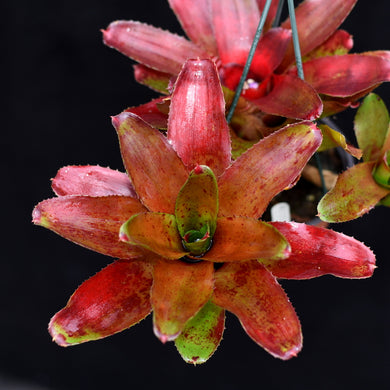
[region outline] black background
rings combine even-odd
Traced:
[[[215,354],[205,365],[194,367],[184,364],[173,344],[162,345],[153,335],[150,317],[131,329],[103,340],[65,349],[53,344],[46,330],[50,317],[61,308],[78,285],[110,262],[108,258],[72,244],[50,232],[31,224],[31,210],[36,203],[51,196],[50,180],[61,166],[73,164],[97,164],[123,170],[115,133],[109,118],[128,106],[140,104],[157,95],[133,81],[131,61],[103,45],[100,30],[116,19],[139,20],[181,33],[180,27],[165,1],[145,0],[141,2],[118,0],[109,1],[71,0],[64,2],[38,0],[34,1],[9,1],[2,5],[2,81],[3,105],[0,161],[2,176],[2,223],[0,351],[0,389],[147,389],[159,386],[172,389],[186,388],[243,389],[253,387],[265,389],[386,389],[390,380],[389,358],[390,338],[390,267],[387,249],[389,209],[378,208],[359,220],[333,227],[366,242],[377,254],[378,269],[370,280],[346,280],[328,277],[304,281],[281,281],[300,317],[304,335],[304,348],[297,358],[284,362],[274,359],[249,339],[234,316],[228,315],[223,342]],[[389,6],[385,0],[369,2],[360,0],[343,26],[355,37],[355,52],[378,49],[390,49],[388,16]],[[348,133],[352,129],[353,109],[342,116],[342,127]],[[390,106],[390,86],[384,85],[377,90]]]

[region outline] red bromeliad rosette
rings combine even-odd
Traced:
[[[292,120],[313,120],[321,115],[326,116],[339,112],[357,104],[358,100],[383,82],[390,80],[390,51],[376,51],[359,54],[348,54],[353,45],[352,36],[345,31],[338,29],[358,0],[337,0],[331,1],[305,0],[296,8],[296,18],[303,62],[304,81],[297,77],[289,18],[278,27],[271,27],[276,13],[277,1],[272,2],[263,33],[255,54],[243,92],[243,107],[237,109],[232,123],[240,134],[250,137],[254,131],[263,136],[270,133],[288,118]],[[137,21],[118,21],[111,23],[103,33],[105,43],[138,62],[135,66],[135,76],[138,81],[166,94],[169,81],[177,76],[185,60],[189,58],[212,58],[217,65],[222,84],[231,90],[236,88],[249,52],[266,0],[168,0],[189,39]],[[226,102],[230,105],[231,93],[226,88]],[[281,117],[270,119],[265,114]],[[151,104],[143,112],[150,112]],[[158,116],[158,108],[154,104],[154,109]],[[137,112],[142,113],[142,106]]]
[[[287,126],[260,141],[232,163],[229,129],[225,119],[224,101],[216,67],[211,60],[187,60],[177,80],[170,108],[167,137],[133,113],[125,112],[113,118],[127,174],[96,166],[70,166],[61,169],[53,180],[53,188],[58,197],[46,200],[37,205],[33,213],[33,221],[78,244],[118,259],[82,284],[71,297],[67,305],[52,318],[49,328],[54,340],[60,345],[65,346],[106,337],[136,324],[153,310],[154,333],[164,342],[174,340],[181,355],[188,363],[202,363],[210,357],[221,341],[224,327],[225,309],[235,314],[250,337],[275,357],[286,359],[296,355],[302,347],[301,326],[292,306],[276,278],[304,279],[330,274],[346,278],[363,278],[371,276],[376,258],[366,246],[354,239],[333,231],[297,223],[266,223],[259,220],[271,199],[278,193],[295,182],[306,163],[321,143],[321,132],[313,123],[306,121]]]

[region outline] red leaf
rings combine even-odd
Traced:
[[[148,315],[151,310],[150,297],[150,291],[152,283],[152,265],[144,261],[134,261],[118,260],[105,268],[83,283],[75,292],[70,299],[65,308],[58,312],[50,321],[49,330],[55,342],[62,346],[67,346],[106,337],[132,326]]]
[[[142,255],[143,251],[141,248],[129,245],[119,241],[119,230],[121,226],[130,216],[146,210],[137,199],[129,197],[119,196],[96,197],[78,196],[61,196],[63,197],[48,199],[38,204],[33,211],[33,223],[43,226],[71,241],[93,250],[110,256],[122,258],[129,258]]]
[[[296,279],[308,279],[328,274],[344,278],[365,278],[371,276],[375,268],[375,257],[371,250],[362,243],[353,238],[331,230],[303,224],[295,223],[274,222],[270,223],[277,228],[286,238],[291,246],[291,255],[285,260],[278,262],[273,261],[265,262],[267,269],[273,273],[277,278]]]
[[[302,346],[302,336],[299,320],[292,306],[283,290],[272,275],[262,265],[255,261],[235,263],[227,263],[215,273],[215,287],[212,301],[216,304],[228,310],[237,316],[248,335],[257,343],[274,356],[286,360],[297,355]]]
[[[179,261],[168,262],[162,260],[156,264],[154,271],[154,280],[151,297],[154,315],[154,330],[157,337],[163,342],[174,340],[184,328],[188,320],[195,316],[198,311],[204,306],[211,296],[213,287],[213,275],[214,271],[213,264],[208,262],[203,262],[195,264],[190,264]]]
[[[112,118],[113,124],[117,131],[120,143],[123,161],[127,171],[142,202],[150,211],[174,213],[175,202],[178,192],[187,179],[188,174],[182,162],[166,138],[157,130],[153,128],[136,115],[128,112],[124,112]]]
[[[168,137],[177,153],[190,171],[197,165],[208,165],[218,177],[230,163],[231,151],[229,129],[225,117],[225,103],[219,79],[215,65],[211,60],[188,60],[184,66],[177,80],[171,101],[168,126]]]

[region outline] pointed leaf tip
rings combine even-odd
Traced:
[[[201,164],[209,166],[218,177],[231,163],[231,150],[229,129],[225,117],[225,103],[219,78],[216,67],[212,60],[187,60],[177,79],[170,106],[167,137],[187,168],[192,169],[197,165]]]

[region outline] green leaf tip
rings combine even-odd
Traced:
[[[187,322],[186,326],[179,336],[175,339],[175,346],[184,360],[188,363],[196,365],[204,363],[210,358],[217,348],[222,339],[224,328],[225,314],[225,310],[209,301],[203,307],[194,317]]]

